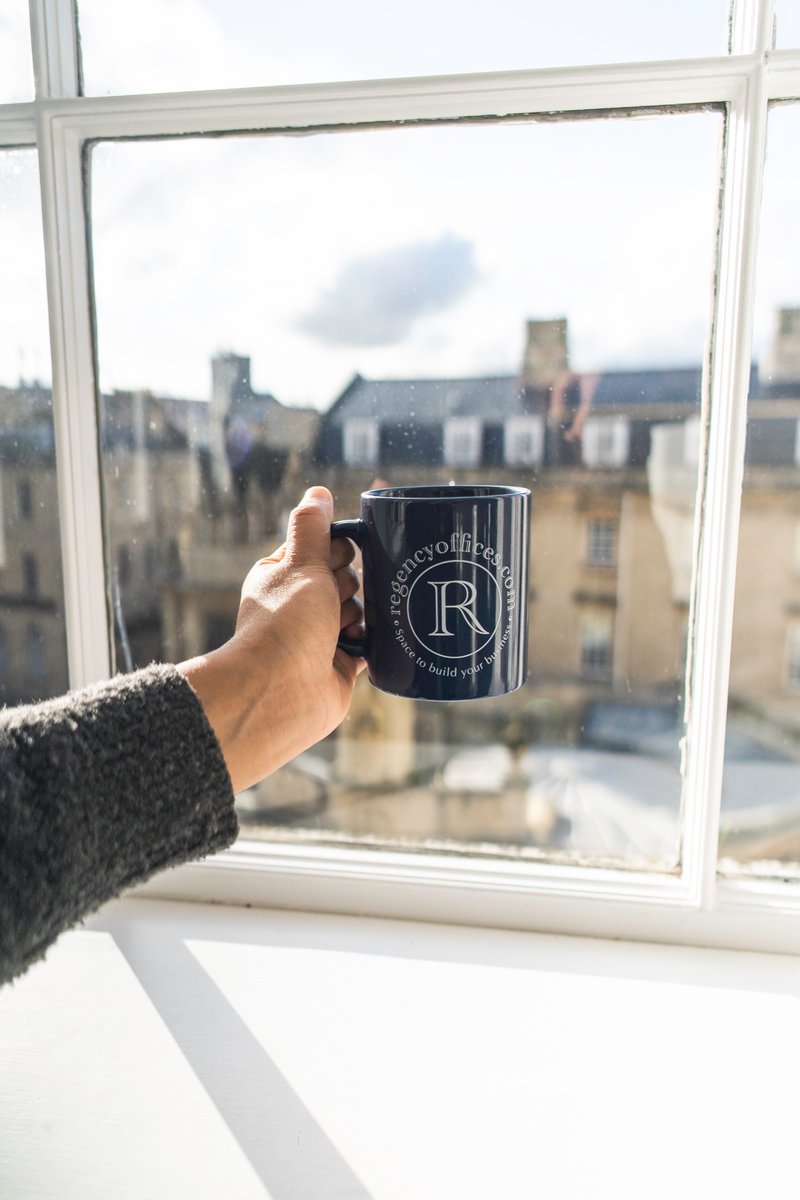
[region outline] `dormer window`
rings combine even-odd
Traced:
[[[444,456],[446,465],[456,467],[472,467],[479,465],[481,454],[482,422],[476,417],[454,417],[447,420],[444,432]]]
[[[347,421],[344,426],[344,460],[347,466],[373,466],[377,464],[378,458],[379,436],[379,426],[376,420],[368,419],[352,419]]]
[[[625,466],[628,458],[629,444],[629,422],[625,417],[611,417],[589,418],[585,424],[582,437],[584,466],[612,468]]]
[[[544,431],[542,418],[524,415],[509,418],[505,425],[504,436],[504,456],[506,464],[510,466],[533,466],[541,463],[543,455]]]

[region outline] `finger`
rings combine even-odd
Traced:
[[[300,503],[292,512],[290,516],[286,542],[286,556],[292,562],[300,566],[323,566],[329,569],[331,552],[330,527],[333,515],[333,499],[327,488],[315,486],[308,489]]]
[[[340,620],[341,629],[345,631],[351,626],[355,626],[357,630],[355,636],[359,636],[363,635],[363,606],[358,598],[354,597],[342,604]]]
[[[350,696],[357,677],[367,666],[365,659],[353,657],[342,650],[337,648],[333,662],[334,667],[342,682],[341,685],[344,690],[346,701],[349,705]]]
[[[356,550],[352,542],[346,538],[339,538],[333,540],[331,544],[331,549],[330,562],[331,568],[335,571],[350,564],[355,558]]]
[[[355,570],[351,566],[340,569],[335,575],[339,594],[339,598],[342,602],[348,599],[358,591],[360,585],[358,576]]]

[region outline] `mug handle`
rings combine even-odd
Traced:
[[[362,547],[367,525],[363,520],[357,518],[336,521],[332,523],[330,533],[331,539],[346,537],[352,540],[357,546]],[[367,657],[367,641],[348,637],[341,633],[336,646],[352,657]]]

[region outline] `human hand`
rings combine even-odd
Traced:
[[[334,503],[328,489],[312,486],[291,515],[286,542],[271,555],[258,561],[245,578],[234,637],[219,649],[177,666],[196,690],[219,741],[236,793],[252,785],[335,729],[347,713],[357,675],[366,664],[335,647],[340,631],[358,637],[361,632],[362,606],[356,597],[358,578],[351,564],[355,553],[349,540],[329,538]]]

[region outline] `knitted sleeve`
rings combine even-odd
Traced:
[[[230,844],[238,833],[231,782],[218,743],[198,698],[185,678],[171,666],[156,665],[48,702],[0,711],[0,984],[12,978],[41,956],[57,935],[128,886],[165,867],[197,858]]]

